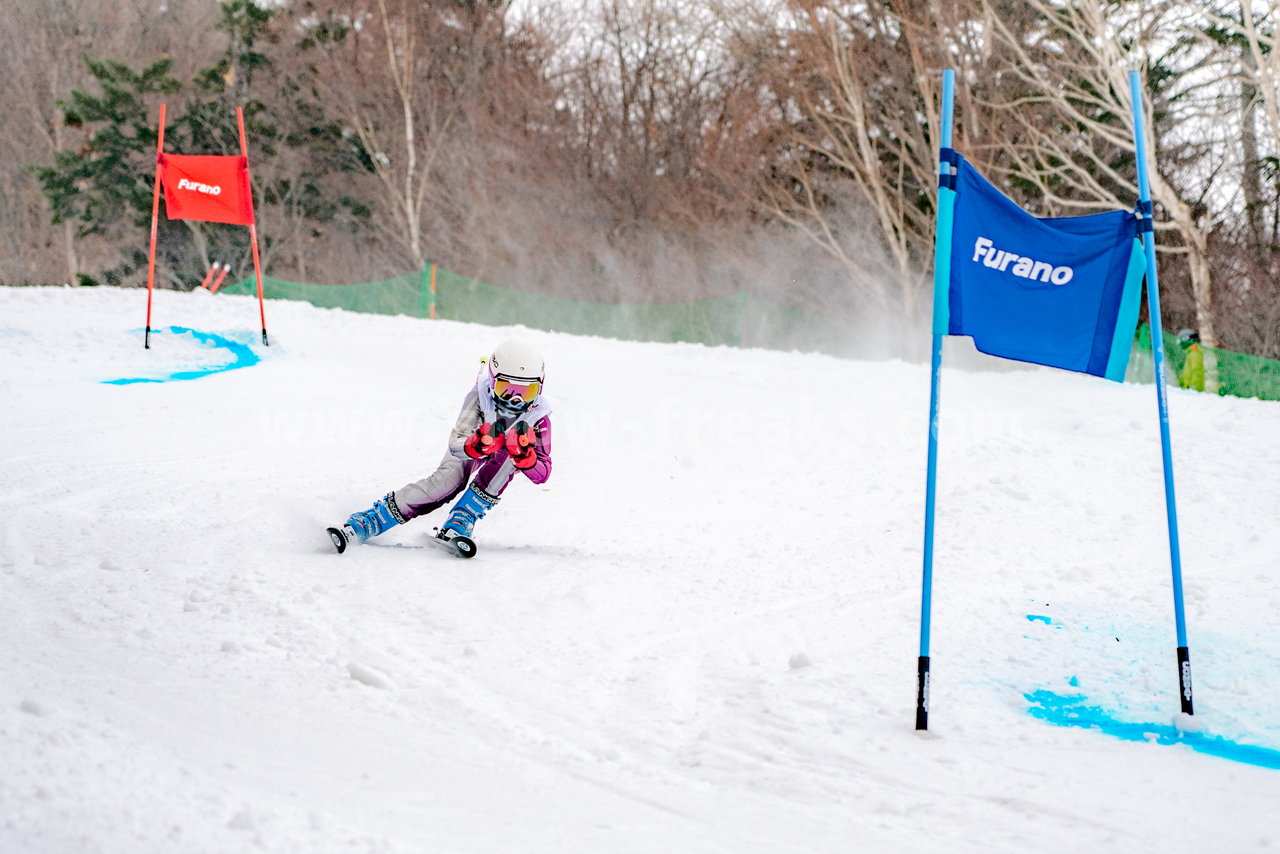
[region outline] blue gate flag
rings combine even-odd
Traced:
[[[1137,323],[1146,261],[1139,233],[1140,219],[1133,212],[1119,211],[1064,218],[1037,218],[1025,212],[990,183],[955,151],[944,151],[944,156],[956,169],[954,176],[941,175],[940,209],[951,209],[950,228],[939,228],[938,262],[950,267],[942,281],[949,282],[945,301],[935,297],[934,334],[971,335],[978,350],[991,355],[1070,370],[1123,382]]]

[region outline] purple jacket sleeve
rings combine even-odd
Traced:
[[[524,474],[535,484],[541,484],[547,481],[551,473],[552,468],[551,447],[552,432],[550,415],[535,425],[536,440],[534,445],[537,461],[532,467],[523,470]]]

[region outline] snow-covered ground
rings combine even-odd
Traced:
[[[799,354],[631,343],[528,332],[546,351],[555,410],[555,473],[544,489],[520,480],[477,529],[480,557],[463,562],[423,541],[439,518],[416,521],[338,557],[322,529],[433,468],[480,357],[512,330],[267,304],[271,347],[260,346],[255,300],[158,292],[151,350],[142,349],[142,290],[0,288],[0,852],[67,852],[783,852],[1262,851],[1280,846],[1280,404],[1170,392],[1199,732],[1176,744],[1175,644],[1154,391],[1045,369],[944,373],[930,735],[913,732],[928,379],[926,367]],[[196,373],[234,363],[248,366],[184,381],[104,383]],[[174,324],[251,346],[238,353]],[[1075,713],[1094,727],[1062,726]]]

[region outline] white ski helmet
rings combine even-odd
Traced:
[[[508,340],[498,345],[488,360],[491,393],[495,403],[499,408],[518,413],[527,410],[537,399],[540,394],[545,377],[544,360],[538,348],[529,342],[521,340]]]

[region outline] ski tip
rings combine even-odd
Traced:
[[[337,528],[330,527],[326,529],[332,543],[338,554],[342,554],[345,550],[347,546],[347,540],[344,534]]]

